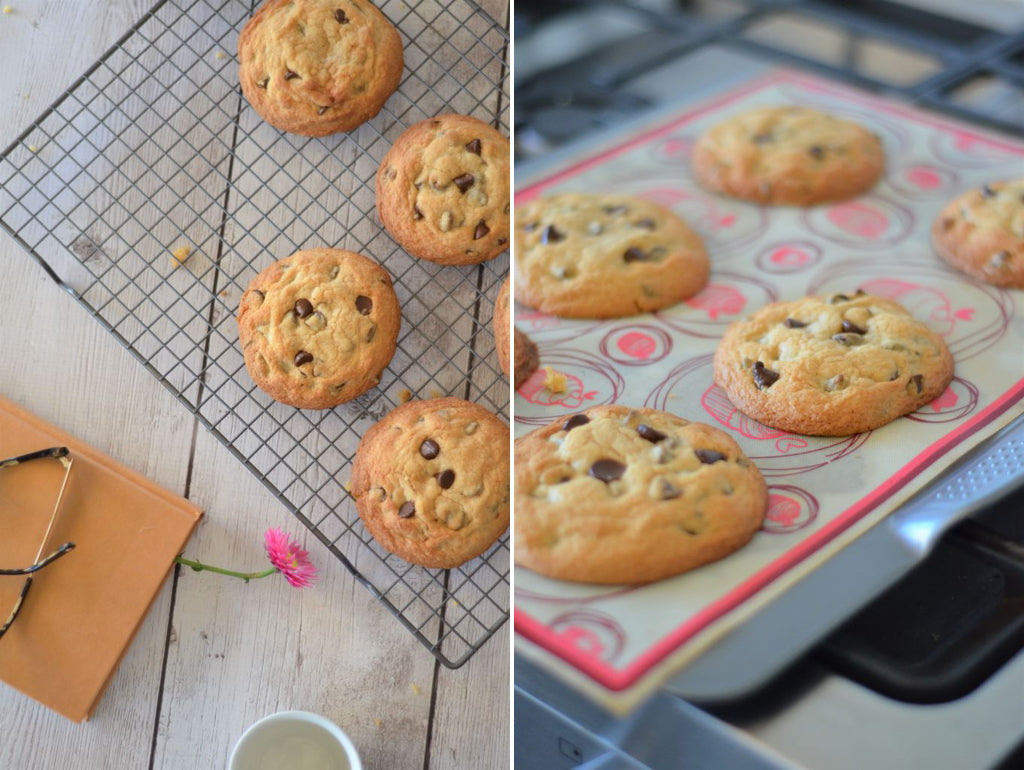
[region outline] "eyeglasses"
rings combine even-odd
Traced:
[[[75,543],[67,542],[44,557],[43,554],[57,518],[68,482],[73,462],[67,447],[53,447],[0,461],[0,470],[17,466],[31,461],[48,458],[57,459],[65,469],[64,477],[60,486],[56,501],[40,546],[32,564],[28,567],[12,569],[0,569],[0,576],[26,576],[24,584],[9,615],[0,628],[0,639],[4,635],[18,617],[32,584],[34,574],[44,568],[75,548]]]

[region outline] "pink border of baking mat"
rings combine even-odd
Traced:
[[[725,615],[735,610],[902,490],[946,453],[993,424],[1024,397],[1023,377],[984,410],[920,452],[884,483],[846,509],[833,520],[789,549],[725,594],[686,619],[622,667],[618,668],[575,646],[552,628],[517,607],[514,613],[514,626],[517,634],[570,665],[609,691],[619,692],[634,685],[646,674],[680,650],[684,645]],[[798,73],[782,71],[762,76],[668,119],[658,125],[534,183],[515,196],[517,205],[530,200],[548,188],[619,156],[631,149],[673,132],[707,114],[771,87],[789,85],[835,97],[951,133],[958,138],[987,143],[992,147],[1024,157],[1024,147],[981,132],[973,127],[887,101],[883,98]]]

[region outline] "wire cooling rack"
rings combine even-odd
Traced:
[[[0,224],[268,487],[441,662],[452,668],[462,665],[508,620],[510,555],[507,535],[481,557],[453,570],[428,570],[410,565],[380,549],[363,527],[344,485],[361,434],[406,396],[456,395],[477,402],[508,419],[509,387],[497,363],[490,323],[496,294],[508,268],[508,255],[478,266],[444,267],[411,258],[383,231],[375,212],[373,178],[384,153],[407,126],[445,111],[473,115],[508,132],[507,32],[488,12],[469,0],[389,0],[377,4],[403,35],[406,68],[401,85],[377,117],[353,132],[315,140],[282,133],[263,122],[242,98],[237,79],[237,36],[258,2],[166,0],[157,4],[0,155]],[[244,368],[234,319],[240,296],[259,269],[297,249],[334,245],[373,256],[391,272],[404,316],[396,353],[378,388],[332,411],[302,411],[275,403],[256,388]],[[187,245],[192,252],[181,266],[172,254]]]

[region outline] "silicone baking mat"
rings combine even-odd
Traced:
[[[598,322],[559,319],[517,306],[515,323],[539,344],[541,363],[567,375],[568,391],[555,394],[545,389],[543,368],[519,389],[515,399],[516,435],[595,404],[617,403],[661,409],[726,430],[758,465],[769,484],[770,504],[764,527],[747,547],[719,562],[678,577],[642,587],[594,587],[551,580],[518,568],[514,601],[518,648],[615,707],[633,701],[691,660],[731,628],[894,509],[956,459],[1023,410],[1024,383],[1024,298],[1021,293],[988,286],[947,268],[932,251],[928,229],[943,204],[959,192],[998,179],[1024,175],[1024,144],[803,74],[779,72],[754,80],[703,105],[690,107],[531,182],[517,194],[517,203],[562,191],[616,191],[655,200],[683,216],[704,237],[713,266],[709,285],[692,299],[654,314]],[[805,437],[768,428],[738,412],[712,379],[712,355],[725,326],[776,300],[791,300],[810,293],[851,292],[858,290],[895,299],[944,337],[956,360],[955,379],[940,397],[917,412],[873,432],[840,438]],[[803,104],[861,122],[882,137],[888,160],[886,176],[868,195],[844,203],[807,208],[765,208],[705,193],[695,184],[688,160],[693,142],[706,128],[744,109],[771,104]]]

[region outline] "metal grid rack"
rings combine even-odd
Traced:
[[[344,485],[361,434],[406,396],[456,395],[481,404],[508,419],[509,386],[497,363],[490,324],[495,296],[508,269],[508,255],[475,267],[443,267],[411,258],[390,239],[376,218],[373,179],[381,157],[407,126],[445,111],[473,115],[509,133],[508,38],[504,26],[471,0],[387,0],[377,4],[403,35],[406,68],[401,85],[377,117],[351,133],[316,140],[282,133],[262,121],[240,96],[235,58],[237,36],[258,3],[233,0],[165,0],[157,4],[0,155],[0,223],[23,247],[257,476],[436,657],[448,667],[460,667],[508,619],[510,558],[507,535],[481,557],[453,570],[429,570],[409,565],[380,548],[363,527]],[[244,368],[234,319],[240,296],[256,273],[274,260],[312,246],[336,246],[372,256],[390,271],[404,315],[396,353],[378,388],[333,410],[312,413],[275,403],[256,388]],[[187,244],[193,251],[180,266],[171,252]]]

